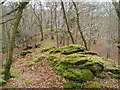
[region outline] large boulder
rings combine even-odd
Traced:
[[[85,48],[85,47],[81,45],[71,44],[67,46],[63,46],[61,49],[61,53],[64,54],[71,54],[77,52],[84,52]]]
[[[62,64],[64,64],[69,65],[67,64],[73,65],[74,68],[85,69],[89,69],[90,70],[95,74],[99,73],[99,72],[103,71],[104,68],[103,63],[97,60],[89,59],[84,55],[82,54],[71,54],[73,55],[69,55],[61,59],[60,62]]]

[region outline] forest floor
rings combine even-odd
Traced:
[[[68,81],[70,80],[63,78],[59,75],[58,75],[54,72],[50,66],[50,62],[45,58],[41,61],[37,63],[34,66],[30,67],[28,66],[29,62],[33,60],[40,55],[48,56],[48,54],[46,53],[41,53],[41,49],[42,48],[50,45],[52,45],[55,43],[51,43],[52,41],[53,40],[49,41],[51,40],[47,41],[43,41],[43,43],[41,44],[41,48],[38,48],[34,49],[32,49],[33,53],[33,54],[28,56],[24,58],[15,58],[13,63],[12,66],[11,70],[15,77],[16,78],[12,78],[5,84],[6,85],[2,87],[7,88],[63,88],[63,83],[67,82]],[[95,76],[93,80],[88,81],[85,83],[83,84],[88,84],[92,82],[99,82],[103,84],[105,88],[119,88],[118,82],[120,81],[118,79],[114,79],[110,78],[110,74],[112,74],[109,72],[101,72],[107,76],[107,78],[103,79],[101,79],[96,77]],[[88,55],[88,58],[95,58],[99,60],[108,64],[109,67],[110,65],[111,64],[112,66],[114,65],[118,65],[114,63],[115,64],[109,63],[101,58],[102,57],[96,56],[94,56]]]

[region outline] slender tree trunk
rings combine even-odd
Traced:
[[[75,44],[75,42],[72,34],[69,27],[66,14],[64,6],[63,1],[61,0],[61,4],[62,8],[65,21],[67,28],[69,34],[73,44]]]
[[[16,20],[15,20],[12,32],[10,44],[9,48],[9,52],[8,59],[5,66],[5,70],[4,79],[7,80],[9,79],[11,75],[10,74],[10,68],[12,64],[13,60],[13,52],[15,43],[16,35],[18,27],[19,24],[22,17],[22,14],[23,10],[28,3],[29,2],[24,2],[20,3],[21,7],[19,8],[18,9],[17,15],[16,16]]]
[[[84,43],[84,47],[85,45],[86,50],[88,50],[87,45],[87,43],[85,39],[82,31],[79,23],[79,13],[76,5],[74,1],[73,3],[73,0],[72,1],[73,5],[74,5],[77,17],[75,18],[77,18],[76,23],[77,21],[77,26],[82,38],[82,39]]]
[[[57,27],[57,6],[55,2],[55,25],[57,36],[56,34],[57,40],[57,46],[59,49],[59,39],[58,41],[59,37],[58,34],[59,36],[58,32],[59,34]]]
[[[40,25],[41,37],[41,41],[45,40],[44,39],[44,37],[42,25],[42,5],[40,1],[40,7],[41,11],[40,16],[41,21],[40,19]]]
[[[52,7],[50,9],[51,13],[50,11],[51,15],[51,39],[54,39],[53,32],[53,24],[52,26],[53,22],[53,18]]]
[[[35,5],[33,10],[34,12],[34,14],[38,20],[39,24],[40,31],[41,35],[41,41],[45,40],[44,39],[44,37],[42,25],[42,4],[40,2],[40,7],[41,11],[40,12],[40,17],[36,14],[35,9]]]

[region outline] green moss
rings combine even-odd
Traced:
[[[85,52],[78,52],[78,54],[85,54]]]
[[[58,57],[57,55],[52,55],[47,58],[49,61],[52,61]]]
[[[20,75],[19,71],[15,69],[13,70],[11,70],[11,77],[14,78],[18,78]]]
[[[4,79],[0,79],[0,85],[3,84],[7,83],[6,82]]]
[[[34,60],[27,65],[30,67],[34,65],[34,64],[44,59],[46,57],[44,56],[39,56],[38,58],[34,58],[36,59]]]
[[[84,82],[88,80],[91,80],[93,77],[93,75],[91,71],[86,69],[80,70],[78,71],[74,69],[68,69],[67,71],[63,73],[63,77],[74,81],[79,81]]]
[[[20,64],[25,64],[25,62],[20,62]]]
[[[98,82],[93,82],[89,84],[84,87],[85,88],[103,88],[104,86],[102,83]]]
[[[110,62],[115,63],[117,61],[115,60],[104,57],[101,58],[103,59]]]
[[[45,52],[50,50],[56,48],[55,46],[48,46],[50,47],[43,48],[41,52]]]
[[[97,53],[92,51],[85,51],[85,54],[96,55],[97,55]]]
[[[56,53],[61,52],[61,49],[59,48],[54,48],[50,50],[49,53]]]
[[[90,59],[89,62],[87,62],[83,64],[78,66],[78,68],[83,69],[89,69],[95,74],[96,74],[104,70],[103,63],[97,60]]]
[[[113,85],[113,83],[112,82],[108,82],[107,85]]]
[[[36,63],[34,62],[30,62],[28,66],[30,67],[34,65]]]
[[[33,81],[31,80],[27,80],[26,79],[25,84],[29,85],[33,84]]]
[[[5,70],[6,69],[1,69],[0,72],[0,74],[4,74]]]
[[[88,59],[84,57],[86,56],[82,54],[71,54],[73,55],[69,55],[65,57],[60,60],[60,63],[69,64],[76,64],[81,63],[81,64],[88,61]]]
[[[14,55],[13,58],[20,58],[20,55],[16,54],[18,55]]]
[[[107,61],[114,63],[117,62],[115,60],[111,59],[108,58]]]
[[[71,65],[69,65],[67,66],[63,64],[59,64],[58,62],[58,64],[54,66],[54,70],[57,74],[61,75],[69,68],[73,66]]]
[[[25,57],[35,55],[33,53],[29,53],[24,56]]]
[[[111,78],[120,79],[120,74],[113,74],[112,73]]]
[[[3,85],[9,88],[18,88],[14,85],[9,84],[11,83],[5,83],[7,84]]]
[[[44,56],[40,56],[34,60],[32,61],[36,63],[44,59],[46,57]]]
[[[20,54],[23,58],[27,56],[26,55],[29,53],[33,53],[32,52],[31,50],[28,50],[24,51]]]
[[[81,88],[82,84],[81,83],[77,83],[72,81],[68,82],[63,84],[64,88],[68,89]]]
[[[110,69],[106,69],[105,71],[114,73],[115,74],[120,74],[120,70],[117,68],[108,68]]]
[[[98,74],[97,77],[103,79],[105,79],[107,77],[103,74]]]
[[[85,47],[81,45],[71,44],[70,45],[64,46],[61,48],[61,53],[64,54],[69,54],[77,52],[81,52],[79,51],[83,52],[85,49]]]

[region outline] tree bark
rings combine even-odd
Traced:
[[[18,27],[19,24],[22,17],[23,10],[25,7],[29,2],[21,2],[20,5],[21,7],[18,8],[18,11],[16,15],[16,21],[15,19],[12,31],[11,39],[9,49],[8,59],[6,63],[5,68],[4,80],[8,80],[9,79],[11,75],[10,74],[10,68],[12,64],[13,60],[13,52],[15,43],[16,35]]]

